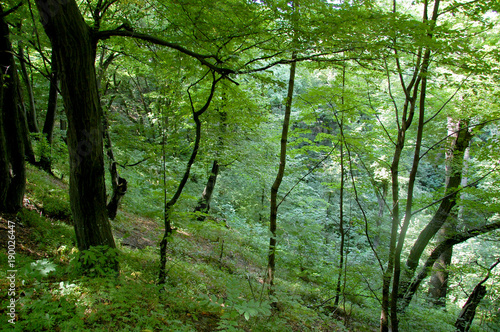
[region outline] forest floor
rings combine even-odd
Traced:
[[[16,278],[15,282],[17,303],[15,324],[6,322],[9,295],[1,292],[0,330],[33,331],[287,331],[376,331],[376,319],[366,321],[352,316],[324,301],[324,286],[313,282],[281,268],[282,275],[277,281],[275,297],[269,297],[265,280],[265,251],[258,249],[258,245],[224,223],[211,219],[177,229],[169,244],[167,271],[168,277],[165,286],[156,285],[158,265],[158,244],[163,232],[160,221],[120,210],[119,217],[112,224],[120,260],[120,273],[118,277],[107,271],[91,271],[90,275],[81,275],[69,209],[66,182],[53,178],[34,168],[29,168],[25,208],[21,213],[0,216],[0,234],[1,250],[6,253],[9,234],[9,221],[15,221],[15,237],[16,245],[15,260]],[[0,287],[6,290],[10,284],[5,275],[7,269],[2,268]],[[7,268],[7,255],[2,253],[0,263]]]

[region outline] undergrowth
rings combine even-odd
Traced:
[[[260,246],[242,232],[250,231],[249,226],[241,227],[233,223],[208,218],[204,223],[189,220],[177,229],[168,246],[168,276],[165,286],[156,285],[158,270],[158,247],[150,244],[157,243],[161,232],[159,222],[128,212],[122,212],[117,222],[113,222],[115,234],[121,234],[117,241],[117,248],[101,257],[98,250],[79,253],[76,247],[74,232],[67,214],[68,205],[65,183],[48,177],[37,170],[29,168],[28,197],[30,206],[14,216],[7,217],[16,220],[17,241],[16,254],[16,321],[14,325],[6,322],[6,309],[9,299],[6,293],[1,294],[1,330],[6,331],[266,331],[376,331],[378,322],[376,315],[378,305],[371,300],[352,296],[339,307],[332,306],[332,299],[335,273],[317,268],[307,274],[291,261],[280,260],[274,296],[269,296],[265,281],[266,247]],[[447,330],[453,316],[442,311],[437,322],[425,322],[429,309],[420,309],[415,311],[420,318],[417,322],[409,319],[402,324],[409,330],[422,331],[433,326],[440,326]],[[89,262],[110,259],[109,255],[117,255],[121,272],[117,276],[112,269],[98,268],[88,271]],[[0,271],[0,288],[7,289],[6,268]],[[0,265],[7,266],[6,248],[1,248]],[[139,246],[143,240],[141,250],[128,244],[135,243]],[[263,229],[254,229],[255,233],[264,233]],[[127,241],[127,237],[135,237],[135,241]]]

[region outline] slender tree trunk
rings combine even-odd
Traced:
[[[44,28],[51,41],[52,49],[56,59],[61,86],[61,92],[68,121],[67,141],[70,160],[70,200],[78,247],[80,251],[86,250],[93,246],[100,246],[115,247],[106,207],[106,190],[104,177],[103,131],[102,120],[103,114],[96,80],[95,65],[96,39],[92,30],[85,22],[80,12],[75,0],[70,0],[62,2],[51,0],[36,0]]]
[[[381,326],[380,331],[385,332],[389,331],[389,325],[388,320],[390,311],[391,330],[395,332],[399,331],[399,324],[398,313],[401,309],[400,304],[400,295],[401,255],[411,217],[414,184],[420,158],[420,149],[423,133],[427,77],[430,60],[430,49],[424,51],[421,47],[418,53],[417,61],[410,84],[405,85],[403,74],[399,72],[401,84],[405,94],[405,103],[400,126],[398,122],[398,133],[391,171],[393,206],[391,236],[388,265],[383,277]],[[417,130],[417,140],[407,193],[406,205],[404,218],[401,224],[401,228],[398,235],[400,223],[398,169],[402,151],[405,144],[405,136],[414,116],[417,98],[419,98],[419,124]],[[432,31],[437,18],[440,0],[435,0],[432,15],[430,21],[430,29],[427,35],[432,39]],[[423,22],[429,22],[428,13],[429,4],[425,0],[424,5]],[[401,70],[399,57],[396,49],[396,61],[398,70]],[[421,82],[422,84],[419,97],[419,86]],[[396,11],[396,1],[392,10]],[[390,288],[392,278],[392,293]]]
[[[165,284],[167,275],[166,267],[167,257],[167,247],[169,238],[173,232],[171,215],[174,207],[180,197],[185,186],[189,178],[191,168],[194,163],[200,146],[201,138],[201,123],[200,116],[206,111],[210,105],[214,95],[217,83],[223,78],[221,77],[216,80],[215,73],[212,73],[213,77],[211,89],[210,93],[203,107],[197,111],[194,108],[193,104],[191,102],[193,120],[195,123],[195,140],[193,149],[189,160],[188,161],[184,174],[178,186],[176,191],[172,197],[167,203],[166,198],[166,191],[165,194],[164,219],[164,233],[160,245],[160,260],[159,279],[158,283],[161,285]]]
[[[287,140],[289,127],[293,94],[294,84],[295,80],[296,62],[294,61],[290,66],[290,71],[287,97],[285,107],[285,112],[282,130],[280,149],[280,155],[278,172],[275,180],[271,188],[270,199],[270,231],[272,235],[269,243],[267,277],[269,284],[269,289],[271,296],[273,293],[274,278],[275,272],[275,259],[277,238],[277,209],[278,211],[277,197],[278,191],[284,176],[286,164]],[[296,54],[292,53],[292,59],[296,59]]]
[[[344,176],[345,171],[344,166],[344,153],[343,149],[344,143],[342,137],[342,141],[340,145],[340,156],[341,172],[340,187],[339,210],[339,232],[341,237],[340,241],[339,254],[339,261],[338,268],[339,270],[337,279],[336,294],[334,302],[334,306],[338,306],[340,298],[341,288],[341,282],[344,265],[344,249],[345,241],[344,218],[343,210],[344,202],[344,183],[345,185]],[[340,125],[341,127],[343,124],[343,120]]]
[[[109,128],[107,118],[104,122],[105,138],[105,145],[107,153],[109,160],[109,169],[111,178],[112,190],[112,196],[107,206],[108,216],[111,220],[115,219],[120,202],[123,197],[127,191],[127,180],[119,176],[117,165],[112,148],[112,144],[109,132]]]
[[[477,307],[486,294],[486,286],[482,285],[483,284],[478,284],[470,295],[459,316],[455,324],[456,331],[465,332],[469,331],[472,324],[473,319],[474,319]]]
[[[210,209],[210,204],[212,196],[216,183],[220,168],[218,160],[214,159],[211,170],[210,174],[200,200],[194,210],[195,213],[199,211],[198,221],[204,221]],[[218,140],[218,151],[222,151],[224,148],[224,135],[226,131],[227,123],[227,112],[223,110],[218,111],[220,118],[220,130]],[[225,95],[223,95],[223,100],[225,100]]]
[[[57,89],[58,78],[57,69],[57,62],[53,52],[52,54],[51,65],[51,70],[47,111],[45,120],[42,132],[46,140],[47,144],[46,149],[43,149],[39,163],[40,167],[48,173],[52,174],[52,156],[51,158],[52,151],[53,135],[53,131],[57,109],[57,98],[58,94]]]
[[[416,100],[420,79],[416,79],[409,84],[410,88],[406,88],[408,92],[405,102],[402,115],[401,124],[399,124],[399,119],[397,119],[399,129],[392,162],[391,165],[391,177],[392,207],[391,230],[387,268],[383,273],[382,282],[382,303],[380,332],[389,332],[389,321],[391,317],[391,283],[393,276],[395,263],[397,255],[398,232],[400,223],[399,176],[399,165],[402,152],[404,148],[406,133],[410,126],[413,120]],[[397,312],[392,320],[393,322],[397,322]],[[412,90],[412,97],[409,95]]]
[[[28,126],[29,132],[34,133],[39,133],[39,130],[37,121],[35,100],[32,87],[31,81],[28,74],[25,62],[24,50],[23,46],[21,42],[19,42],[18,47],[18,54],[20,58],[20,68],[24,83],[25,83],[28,100],[28,106],[26,110],[26,118]],[[21,30],[20,27],[19,25],[19,30]]]
[[[379,209],[378,212],[376,221],[377,231],[376,236],[375,234],[373,241],[375,249],[380,245],[380,235],[382,223],[384,216],[384,211],[386,207],[386,199],[388,191],[388,184],[384,179],[378,187],[374,182],[374,187],[377,199]],[[377,191],[381,188],[381,192]]]
[[[0,135],[0,212],[13,212],[22,208],[25,189],[26,178],[25,167],[25,150],[24,133],[22,124],[23,118],[21,113],[22,111],[21,100],[19,100],[19,83],[13,51],[9,36],[9,29],[5,20],[4,11],[0,3],[0,57],[1,83]]]
[[[20,83],[18,78],[16,78],[17,82],[17,92],[18,96],[17,98],[18,102],[20,122],[23,141],[24,141],[24,149],[26,161],[27,161],[33,165],[37,165],[34,152],[31,141],[31,136],[28,127],[26,106],[25,106],[23,94]]]

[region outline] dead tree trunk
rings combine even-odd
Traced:
[[[201,221],[205,220],[206,215],[209,211],[211,198],[215,187],[217,178],[219,171],[220,166],[217,160],[214,160],[212,164],[212,168],[201,198],[198,203],[194,210],[195,214],[197,212],[199,213],[198,220]]]
[[[484,297],[487,293],[486,288],[483,284],[489,279],[491,272],[500,262],[500,258],[498,258],[496,262],[489,267],[488,271],[487,276],[480,282],[476,285],[473,291],[470,295],[459,316],[455,324],[456,330],[458,332],[468,332],[475,316],[476,310],[480,302]]]

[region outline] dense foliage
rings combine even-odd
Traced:
[[[24,0],[15,2],[0,0],[2,79],[0,125],[0,203],[2,243],[15,236],[15,297],[2,293],[2,328],[23,331],[113,330],[162,331],[494,331],[500,330],[500,259],[499,88],[499,2],[491,0],[470,1],[352,1],[130,0]],[[9,289],[9,246],[2,247],[1,289]],[[9,321],[7,306],[13,297],[17,300],[15,321]]]

